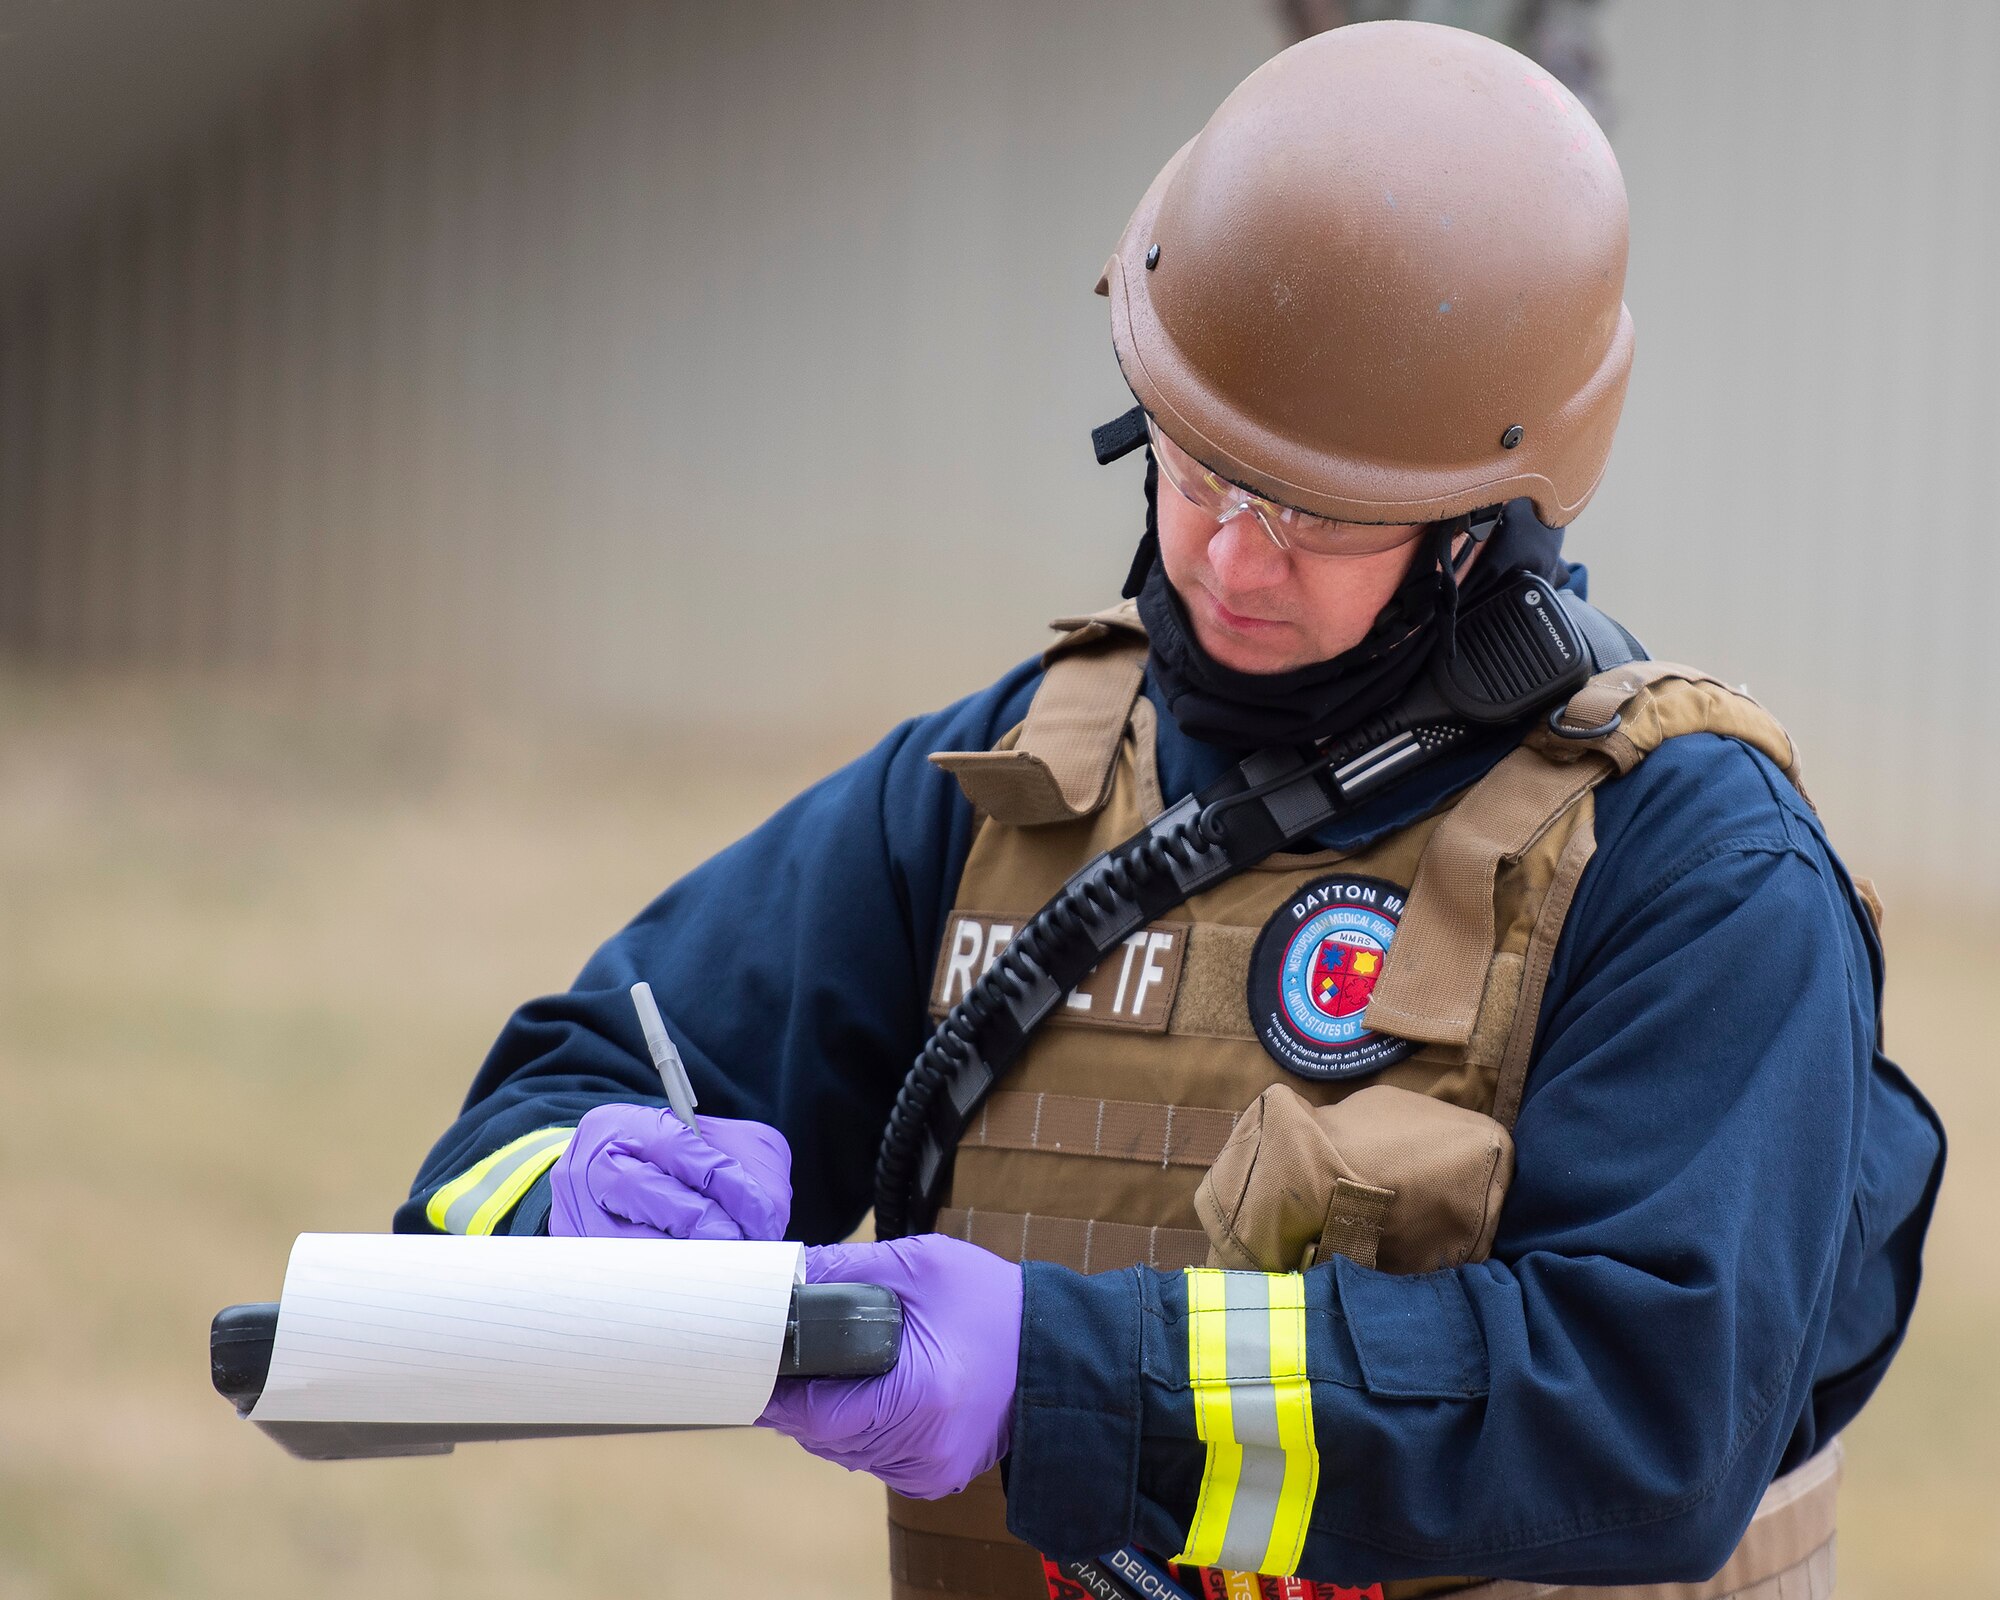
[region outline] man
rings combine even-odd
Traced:
[[[1832,1441],[1879,1382],[1908,1322],[1943,1146],[1932,1112],[1878,1048],[1881,955],[1870,912],[1797,787],[1790,741],[1760,708],[1695,671],[1647,662],[1558,551],[1604,470],[1631,360],[1623,180],[1578,102],[1523,56],[1454,29],[1383,22],[1314,37],[1253,73],[1153,184],[1105,271],[1116,352],[1140,409],[1099,432],[1100,456],[1146,446],[1148,526],[1121,608],[1070,623],[1059,645],[963,703],[907,724],[661,896],[593,958],[573,989],[515,1014],[396,1219],[401,1229],[841,1239],[875,1206],[884,1242],[813,1250],[810,1273],[890,1284],[907,1308],[902,1362],[880,1381],[782,1385],[764,1420],[889,1485],[897,1594],[1256,1592],[1256,1579],[1420,1594],[1497,1580],[1677,1587],[1674,1596],[1830,1592]],[[697,1138],[661,1110],[627,987],[651,982],[707,1108]]]

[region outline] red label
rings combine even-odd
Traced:
[[[1380,1582],[1359,1587],[1322,1581],[1203,1568],[1168,1565],[1167,1572],[1190,1591],[1198,1590],[1203,1600],[1385,1600]],[[1055,1562],[1044,1556],[1041,1560],[1050,1600],[1102,1600],[1089,1587],[1061,1571]]]
[[[1191,1585],[1197,1577],[1205,1600],[1384,1600],[1380,1582],[1362,1586],[1351,1586],[1300,1578],[1182,1567],[1175,1570],[1182,1581]]]

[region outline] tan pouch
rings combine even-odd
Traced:
[[[1483,1259],[1490,1250],[1515,1159],[1507,1129],[1490,1117],[1406,1089],[1374,1084],[1335,1104],[1315,1108],[1288,1085],[1269,1087],[1242,1116],[1198,1189],[1194,1206],[1210,1242],[1209,1266],[1269,1272],[1295,1271],[1337,1252],[1364,1266],[1398,1274],[1423,1273]]]

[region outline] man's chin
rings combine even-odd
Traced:
[[[1263,630],[1240,630],[1207,618],[1197,618],[1195,629],[1199,643],[1210,659],[1229,670],[1250,675],[1273,675],[1289,671],[1307,663],[1297,660],[1297,642],[1290,627],[1270,623],[1268,634]]]

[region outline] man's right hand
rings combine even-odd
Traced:
[[[791,1199],[789,1146],[778,1130],[754,1121],[697,1117],[699,1136],[684,1126],[669,1109],[628,1104],[596,1106],[581,1119],[573,1141],[551,1170],[551,1236],[775,1240],[784,1237]]]

